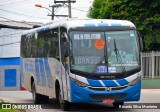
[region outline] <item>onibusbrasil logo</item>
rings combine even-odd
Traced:
[[[42,109],[41,105],[27,104],[2,104],[1,108],[2,106],[2,109]]]

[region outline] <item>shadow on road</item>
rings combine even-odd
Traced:
[[[113,108],[113,105],[111,104],[93,103],[72,103],[71,105],[70,112],[72,111],[76,112],[74,111],[79,112],[90,112],[90,111],[95,112],[99,112],[114,111],[132,111],[128,109],[117,109]],[[61,110],[58,102],[56,99],[50,99],[49,103],[47,104],[43,104],[42,107],[44,109],[56,109]]]

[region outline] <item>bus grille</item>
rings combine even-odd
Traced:
[[[92,94],[88,95],[94,100],[98,100],[109,99],[121,99],[126,97],[127,93],[123,93],[119,94],[106,94],[108,95],[104,94]]]
[[[108,87],[93,87],[89,86],[88,88],[95,91],[106,91],[107,89],[106,88]],[[129,86],[121,86],[119,87],[110,87],[110,91],[119,90],[125,89],[125,88]]]

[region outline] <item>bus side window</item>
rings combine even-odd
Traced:
[[[58,29],[53,29],[51,32],[50,46],[49,53],[49,57],[53,57],[59,60],[59,42]]]
[[[46,57],[49,57],[50,53],[51,45],[52,31],[51,30],[47,30],[46,32],[45,30],[45,40],[44,38],[45,42],[44,49],[45,49],[45,53]]]
[[[36,41],[36,37],[37,35],[36,34],[32,34],[31,41],[31,57],[34,58],[36,57],[37,53],[37,48]]]
[[[43,57],[44,53],[43,51],[44,49],[44,41],[43,37],[42,32],[38,32],[37,44],[37,48],[38,54],[37,52],[37,57]]]
[[[29,34],[27,35],[26,36],[26,58],[30,58],[31,56],[31,35]]]

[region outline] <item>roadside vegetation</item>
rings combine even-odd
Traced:
[[[135,24],[143,39],[144,43],[144,50],[147,51],[155,50],[156,51],[160,51],[160,12],[159,14],[160,8],[159,9],[160,4],[160,0],[118,0],[94,0],[94,1],[88,13],[88,17],[92,18],[103,19],[116,19],[129,20]]]

